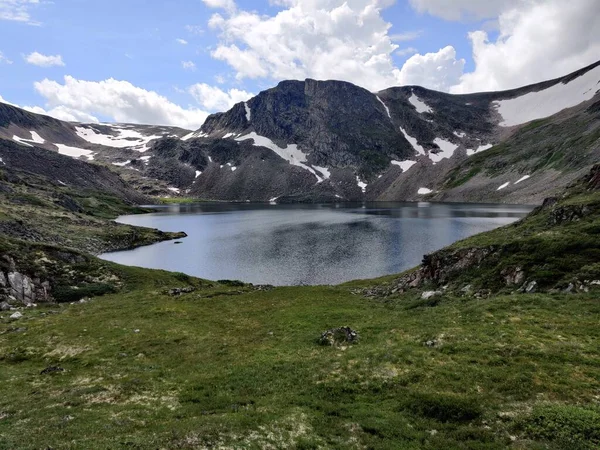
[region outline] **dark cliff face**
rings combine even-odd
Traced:
[[[389,118],[384,107],[371,92],[346,82],[332,81],[309,81],[284,81],[274,88],[265,91],[247,102],[235,105],[230,111],[210,116],[200,130],[212,137],[222,137],[225,133],[244,134],[255,132],[280,145],[297,144],[307,156],[307,161],[314,165],[333,168],[351,168],[365,178],[371,177],[388,165],[391,159],[405,159],[415,152]]]

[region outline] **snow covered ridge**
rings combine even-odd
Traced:
[[[132,125],[103,124],[99,126],[87,125],[81,125],[75,127],[76,134],[81,138],[90,143],[100,145],[117,148],[130,148],[143,153],[149,149],[149,143],[154,140],[169,136],[173,136],[168,131],[164,131],[159,134],[147,135],[143,134]],[[106,134],[101,132],[101,127],[108,127],[114,134]]]
[[[234,139],[239,142],[251,139],[254,141],[253,145],[256,146],[266,147],[274,152],[283,159],[287,161],[291,164],[302,168],[312,173],[317,179],[317,183],[320,183],[331,176],[328,169],[321,167],[307,165],[306,156],[298,147],[296,144],[287,144],[285,148],[280,147],[268,138],[257,134],[255,131],[248,134]]]
[[[585,101],[592,99],[600,89],[600,65],[567,83],[560,82],[546,89],[537,92],[533,92],[511,99],[497,101],[493,103],[503,120],[499,125],[505,127],[520,125],[531,121],[548,117],[568,108],[573,107]]]

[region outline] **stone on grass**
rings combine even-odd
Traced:
[[[23,314],[17,311],[18,312],[13,313],[10,317],[12,319],[19,319],[23,317]]]
[[[337,346],[349,344],[354,344],[358,342],[359,338],[358,332],[346,326],[344,327],[330,329],[322,333],[319,341],[320,345]]]
[[[442,292],[440,291],[425,291],[427,292],[423,292],[421,296],[421,299],[425,300],[438,296],[442,295]]]
[[[64,370],[64,369],[58,366],[49,366],[41,371],[40,374],[43,375],[61,372],[65,371]]]
[[[530,284],[529,282],[525,288],[525,293],[535,293],[537,290],[537,282],[535,281],[531,281]]]

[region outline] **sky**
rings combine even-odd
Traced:
[[[87,122],[123,122],[170,125],[196,130],[210,113],[226,110],[285,79],[335,79],[348,81],[374,92],[393,86],[416,85],[447,92],[462,93],[509,89],[565,75],[600,59],[600,0],[185,0],[166,2],[142,0],[0,0],[0,100],[64,120]]]

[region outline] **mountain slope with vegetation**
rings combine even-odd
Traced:
[[[600,311],[597,236],[600,207],[600,167],[596,169],[573,185],[565,195],[549,201],[521,222],[465,240],[424,258],[423,266],[404,274],[337,286],[272,288],[224,280],[215,283],[178,274],[116,265],[64,246],[64,241],[49,245],[43,232],[40,238],[2,236],[2,269],[11,262],[40,276],[57,277],[60,296],[35,308],[20,308],[0,313],[0,386],[0,448],[269,448],[410,449],[597,448],[600,444],[600,368],[598,318]],[[124,208],[123,203],[102,201],[87,205],[87,212],[52,219],[56,232],[69,230],[77,219],[97,220],[98,226],[89,225],[89,234],[102,236],[104,220]],[[29,201],[50,202],[49,194],[23,173],[21,182],[3,182],[2,210],[9,217],[20,211],[23,220],[33,216],[10,196],[26,187]],[[352,342],[320,340],[322,332],[347,325],[359,334]],[[80,205],[86,202],[71,191],[63,192]]]

